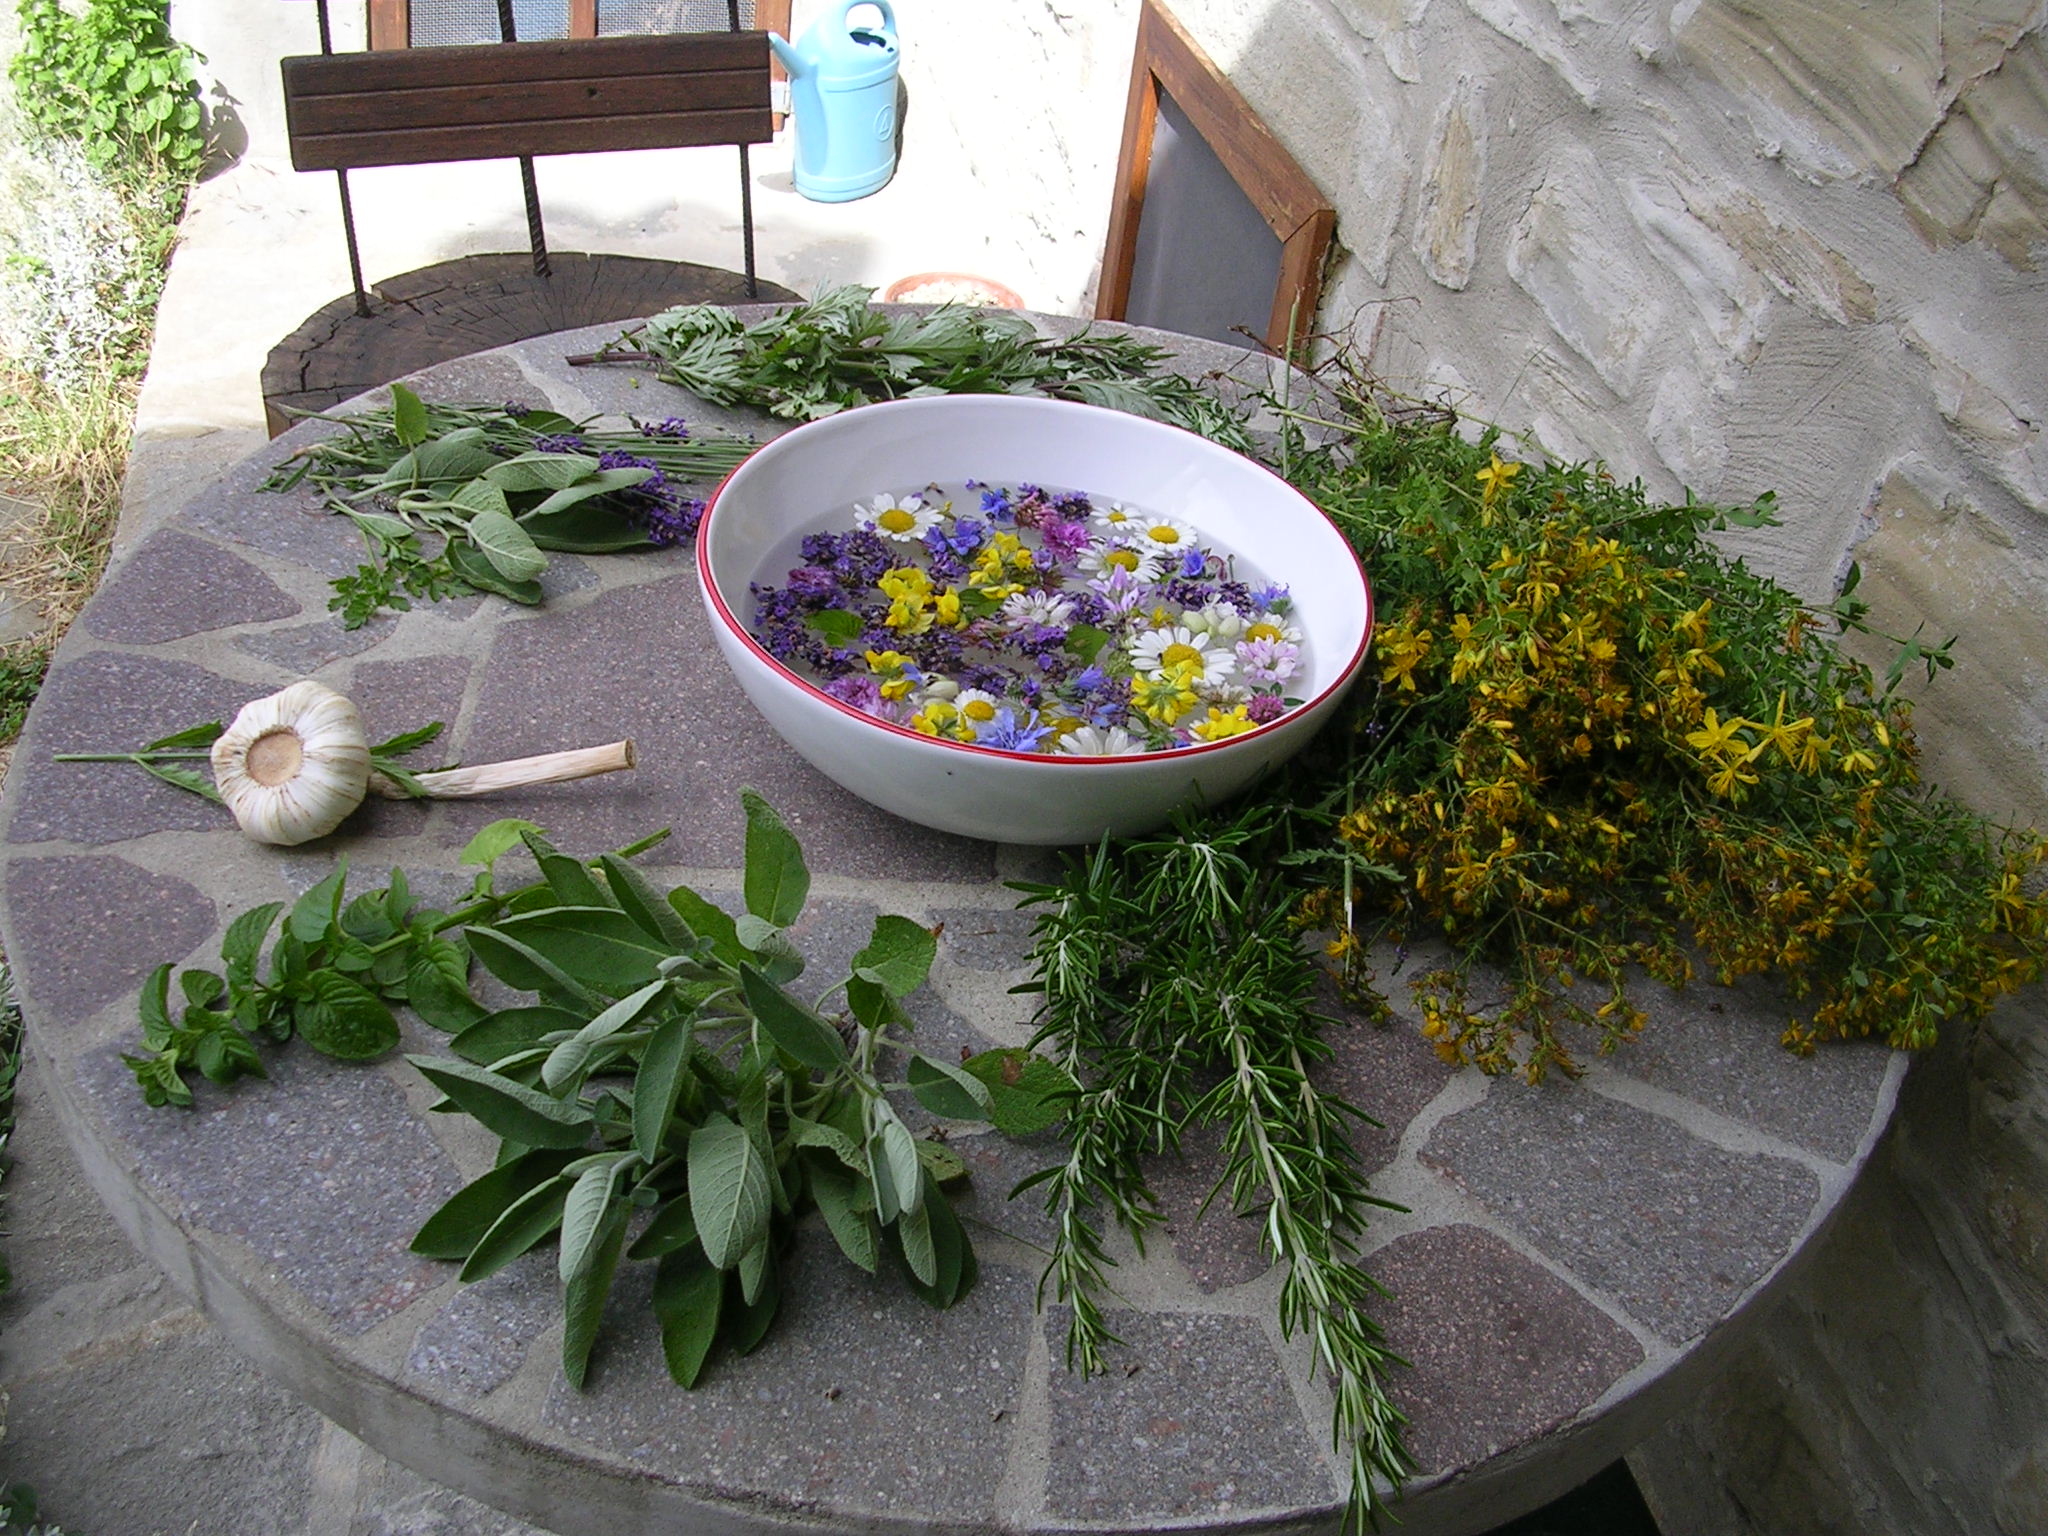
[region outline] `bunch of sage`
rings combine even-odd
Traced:
[[[391,407],[354,416],[321,416],[347,430],[304,449],[273,471],[264,488],[283,491],[308,481],[322,492],[328,509],[352,520],[372,558],[353,573],[335,580],[329,606],[351,630],[384,610],[476,592],[492,592],[528,606],[540,604],[548,551],[599,554],[666,546],[693,536],[703,503],[683,490],[685,484],[715,482],[757,445],[725,434],[694,433],[674,418],[622,432],[599,430],[549,410],[428,404],[403,385],[393,384]]]

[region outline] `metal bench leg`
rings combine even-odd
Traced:
[[[521,156],[519,160],[534,273],[545,278],[551,274],[537,190],[533,160],[531,156]]]
[[[752,213],[749,146],[742,144],[738,146],[739,159],[746,289],[749,298],[758,298],[756,273],[755,235]]]
[[[337,169],[337,176],[346,247],[351,271],[355,302],[355,312],[360,317],[369,318],[371,314],[364,283],[354,223],[352,205],[346,171]]]

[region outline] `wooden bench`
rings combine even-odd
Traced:
[[[281,61],[288,130],[294,168],[337,171],[358,315],[369,315],[346,176],[351,168],[495,158],[520,158],[535,273],[548,274],[546,244],[530,161],[539,155],[729,144],[739,148],[745,271],[748,296],[757,294],[748,146],[771,140],[770,55],[765,32],[737,31],[606,37],[290,57]]]

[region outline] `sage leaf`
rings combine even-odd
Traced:
[[[583,1274],[595,1257],[595,1248],[604,1220],[613,1207],[616,1182],[621,1167],[635,1154],[620,1151],[583,1170],[570,1188],[564,1204],[557,1269],[565,1286]]]
[[[1061,1065],[1020,1047],[982,1051],[962,1064],[963,1070],[987,1086],[990,1096],[990,1120],[996,1129],[1009,1136],[1027,1136],[1049,1129],[1065,1117],[1079,1090],[1073,1078]]]
[[[779,1279],[775,1270],[770,1266],[766,1271],[756,1299],[742,1306],[735,1316],[729,1297],[724,1310],[728,1319],[726,1337],[731,1347],[741,1355],[751,1353],[765,1336],[779,1308],[780,1300]]]
[[[322,941],[337,921],[347,866],[344,858],[331,873],[302,894],[294,905],[288,922],[289,930],[302,944],[313,945]]]
[[[821,1071],[831,1072],[847,1060],[847,1047],[835,1028],[795,1001],[749,963],[740,967],[744,997],[756,1020],[775,1045],[806,1066]]]
[[[469,928],[467,935],[472,952],[488,971],[516,989],[540,993],[552,1000],[584,1010],[586,1016],[603,1008],[611,1000],[573,977],[547,957],[517,937],[482,926]]]
[[[736,1268],[743,1304],[750,1308],[760,1299],[763,1281],[768,1272],[769,1242],[765,1232],[760,1240],[744,1254]]]
[[[778,927],[788,928],[802,913],[811,880],[798,843],[783,821],[759,793],[748,787],[740,792],[746,818],[744,892],[746,911]]]
[[[555,490],[575,483],[599,469],[598,459],[590,456],[571,453],[528,452],[500,461],[484,472],[482,478],[508,494],[544,490]]]
[[[472,530],[475,518],[488,513],[510,518],[510,507],[503,490],[490,482],[487,478],[474,478],[459,486],[448,499],[450,505],[470,515]]]
[[[660,1325],[664,1357],[671,1379],[687,1390],[696,1384],[718,1332],[725,1283],[723,1273],[708,1263],[700,1252],[686,1249],[667,1254],[657,1268],[653,1292],[653,1306]]]
[[[865,1183],[841,1166],[822,1158],[807,1161],[808,1188],[837,1245],[850,1262],[871,1274],[876,1272],[878,1257],[876,1236],[866,1203],[859,1198],[866,1193]]]
[[[473,946],[478,933],[487,932],[525,945],[575,981],[608,997],[646,984],[657,975],[660,962],[669,957],[666,948],[621,911],[610,907],[557,906],[500,918],[490,928],[471,930]]]
[[[697,1235],[694,1217],[686,1198],[679,1195],[662,1205],[628,1251],[628,1257],[637,1261],[664,1257],[697,1243]]]
[[[688,1060],[693,1048],[694,1020],[688,1017],[671,1018],[656,1027],[641,1056],[641,1063],[633,1087],[633,1143],[648,1164],[658,1162],[685,1079]]]
[[[411,478],[414,485],[433,485],[440,482],[460,483],[469,481],[499,462],[480,427],[464,427],[447,432],[420,444],[412,455]]]
[[[895,1222],[903,1211],[913,1208],[922,1198],[922,1178],[915,1140],[887,1102],[874,1106],[875,1125],[866,1146],[877,1217],[886,1225]]]
[[[413,1055],[407,1059],[457,1106],[504,1139],[529,1147],[580,1148],[587,1142],[593,1122],[591,1111],[581,1103],[566,1102],[469,1062]]]
[[[514,580],[502,573],[487,554],[466,540],[455,539],[446,544],[445,555],[453,575],[477,590],[496,594],[526,606],[539,606],[544,600],[544,590],[537,579]]]
[[[770,1202],[767,1171],[745,1129],[721,1114],[712,1114],[691,1133],[687,1157],[689,1198],[707,1259],[720,1270],[731,1269],[766,1232]]]
[[[696,936],[691,928],[657,891],[636,865],[608,852],[599,858],[611,900],[649,934],[670,949],[678,952],[690,949]]]
[[[519,515],[519,523],[539,548],[584,554],[601,554],[653,547],[645,527],[593,497],[549,512],[530,512]]]
[[[536,1148],[492,1169],[458,1190],[424,1222],[410,1244],[411,1251],[433,1259],[464,1260],[511,1205],[541,1184],[553,1179],[574,1155],[571,1151]]]
[[[710,941],[717,957],[735,966],[748,959],[750,953],[738,940],[734,917],[686,886],[678,886],[668,894],[668,904],[695,934]]]
[[[549,888],[564,906],[587,907],[604,907],[614,905],[582,862],[559,852],[536,829],[521,831],[522,839],[534,857]]]
[[[904,998],[924,984],[937,951],[937,940],[932,931],[905,917],[886,913],[878,918],[868,944],[853,958],[853,974],[886,990],[893,998]]]
[[[917,1207],[904,1210],[896,1221],[895,1226],[902,1254],[913,1275],[926,1287],[937,1288],[938,1266],[928,1209],[922,1200]]]
[[[511,1203],[481,1237],[465,1261],[458,1277],[463,1283],[473,1283],[488,1277],[534,1248],[558,1229],[571,1181],[555,1175],[535,1185]]]
[[[617,469],[601,470],[587,478],[558,490],[522,515],[530,522],[548,517],[588,498],[641,484],[655,473],[653,469],[642,467],[625,467]]]
[[[958,1066],[915,1052],[908,1061],[906,1077],[913,1094],[926,1109],[944,1118],[959,1120],[986,1120],[993,1114],[991,1093],[987,1085]]]
[[[500,1010],[490,1014],[453,1036],[446,1048],[466,1060],[483,1066],[536,1046],[546,1035],[579,1029],[582,1017],[565,1009],[540,1005]]]
[[[978,1277],[978,1266],[969,1237],[949,1203],[934,1191],[929,1193],[923,1208],[932,1249],[934,1273],[929,1283],[916,1276],[911,1287],[929,1304],[941,1309],[952,1306],[970,1290]],[[910,1260],[906,1245],[906,1264]]]
[[[769,979],[779,985],[792,981],[804,971],[803,958],[783,929],[747,913],[735,920],[735,934],[742,946],[753,956],[758,967]]]
[[[543,1067],[542,1080],[549,1090],[559,1094],[569,1085],[580,1082],[597,1048],[610,1037],[632,1026],[656,1003],[667,995],[670,986],[664,978],[655,980],[605,1009],[568,1039],[556,1046]]]
[[[584,1384],[590,1353],[598,1333],[625,1237],[629,1208],[623,1201],[609,1206],[591,1246],[591,1256],[564,1288],[563,1374],[571,1386],[580,1390]]]
[[[335,970],[315,970],[306,978],[310,996],[295,1009],[295,1026],[310,1046],[326,1055],[345,1060],[369,1060],[388,1052],[399,1043],[399,1028],[389,1008],[379,997],[356,981]]]
[[[797,1146],[820,1149],[832,1153],[845,1168],[857,1174],[865,1174],[867,1166],[858,1143],[839,1128],[801,1116],[792,1115],[787,1122],[791,1136]]]
[[[534,543],[532,538],[505,510],[489,509],[477,512],[469,521],[467,527],[470,539],[505,579],[514,583],[535,580],[547,567],[547,557]],[[494,492],[502,506],[503,494]]]

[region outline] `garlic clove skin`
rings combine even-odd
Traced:
[[[210,751],[216,787],[246,836],[278,846],[296,845],[331,833],[361,803],[367,791],[370,771],[369,743],[359,713],[349,698],[309,678],[244,706]]]

